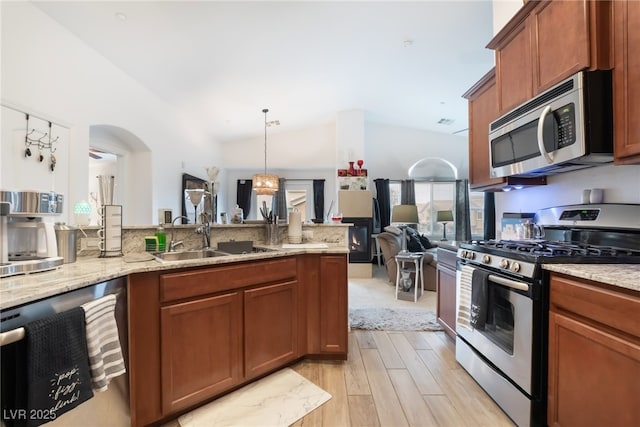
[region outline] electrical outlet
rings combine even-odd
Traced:
[[[81,238],[80,245],[81,243],[81,250],[87,250],[98,249],[100,240],[100,238],[96,237],[91,237],[93,238],[86,237],[88,238]]]

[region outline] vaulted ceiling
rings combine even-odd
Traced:
[[[281,121],[280,132],[331,122],[339,110],[365,110],[367,121],[447,133],[463,132],[467,127],[467,102],[460,96],[493,66],[493,53],[484,47],[492,35],[492,2],[477,0],[473,1],[355,2],[303,1],[274,2],[216,1],[73,1],[67,2],[51,1],[33,2],[42,10],[114,64],[182,113],[201,124],[218,141],[231,141],[258,135],[263,131],[263,108],[270,108],[269,118]]]

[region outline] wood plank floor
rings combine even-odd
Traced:
[[[295,427],[320,426],[336,427],[349,426],[456,426],[514,426],[512,422],[491,399],[455,361],[455,345],[443,332],[413,332],[367,331],[356,330],[349,333],[349,357],[347,361],[322,361],[304,360],[292,366],[294,370],[331,394],[332,399],[294,424]]]

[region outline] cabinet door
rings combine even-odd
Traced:
[[[560,1],[542,2],[539,7],[534,10],[530,18],[536,35],[534,56],[536,60],[534,77],[535,83],[534,92],[538,93],[543,90],[583,69],[590,67],[590,13],[589,2],[582,0],[578,1]]]
[[[162,405],[164,415],[200,402],[241,382],[243,377],[242,366],[242,294],[237,292],[162,307],[160,311],[161,331],[161,361]]]
[[[620,336],[556,312],[551,311],[549,321],[549,373],[548,396],[548,426],[640,426],[640,406],[637,401],[640,394],[640,342],[627,340]]]
[[[442,263],[438,262],[437,269],[437,315],[438,321],[445,331],[450,337],[455,338],[456,304],[456,270]]]
[[[256,376],[274,369],[298,357],[297,302],[295,281],[283,284],[278,284],[244,291],[245,347],[245,366],[247,379]]]
[[[504,113],[531,98],[533,94],[532,38],[529,20],[525,20],[512,30],[510,36],[502,46],[496,49],[496,73],[498,86],[497,94],[499,113]]]
[[[614,41],[615,63],[613,78],[614,92],[614,151],[616,164],[640,164],[640,53],[640,24],[640,2],[632,1],[617,1],[613,3],[614,15]]]
[[[469,100],[469,171],[471,188],[478,189],[493,185],[500,185],[506,181],[502,178],[490,178],[489,144],[489,124],[498,117],[495,72],[490,72],[480,80],[476,86],[465,95]]]
[[[319,281],[320,295],[320,351],[324,353],[333,353],[343,358],[347,357],[348,329],[348,296],[347,265],[346,256],[321,256]]]

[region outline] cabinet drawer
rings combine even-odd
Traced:
[[[193,297],[246,287],[260,284],[286,280],[293,280],[296,276],[296,258],[286,258],[272,259],[264,261],[242,263],[199,270],[179,273],[164,274],[160,276],[160,302],[165,302]]]
[[[636,337],[640,337],[640,297],[601,287],[596,283],[576,280],[560,275],[552,274],[550,293],[551,309],[560,309],[574,313],[597,322],[619,330]]]

